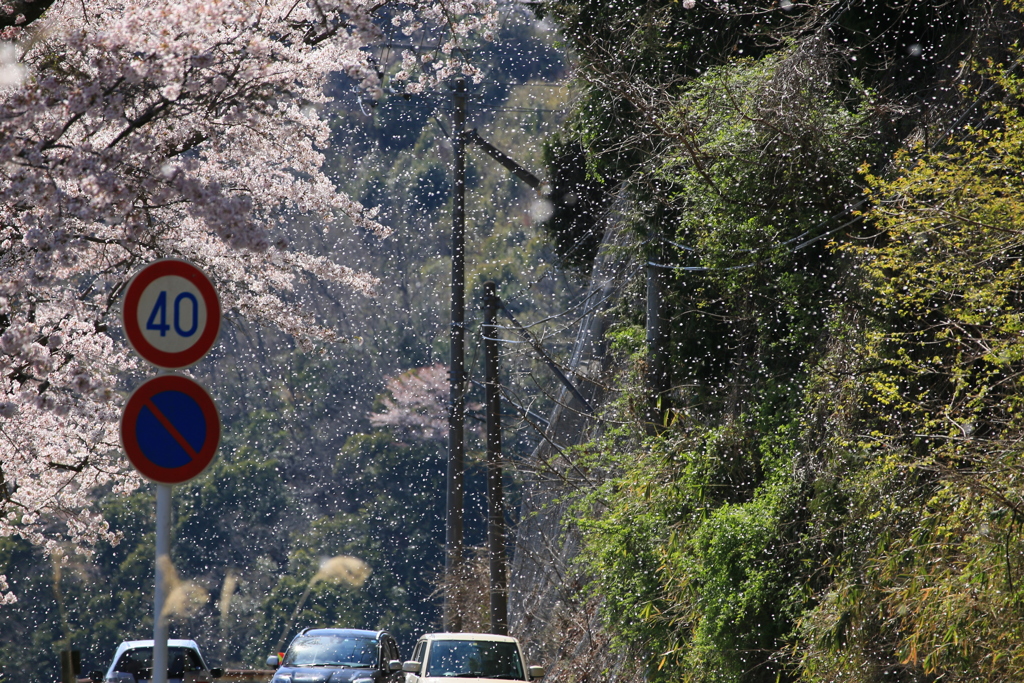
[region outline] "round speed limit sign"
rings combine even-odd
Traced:
[[[122,317],[126,336],[132,347],[147,361],[161,368],[182,368],[197,362],[210,350],[219,332],[221,314],[219,300],[212,284],[202,271],[186,261],[167,259],[149,264],[137,273],[129,283],[123,300]]]

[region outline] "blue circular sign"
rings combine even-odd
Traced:
[[[158,483],[172,484],[183,483],[201,474],[210,464],[219,444],[220,432],[220,420],[215,404],[204,389],[191,379],[178,375],[161,375],[146,382],[133,392],[125,406],[121,423],[121,440],[128,458],[143,476]]]

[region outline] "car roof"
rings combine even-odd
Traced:
[[[383,631],[374,631],[362,629],[340,628],[310,628],[304,630],[297,635],[296,638],[304,636],[330,635],[360,637],[373,639],[377,639],[387,633]]]
[[[420,640],[472,640],[477,641],[479,640],[499,642],[507,642],[518,643],[517,639],[513,637],[494,634],[482,633],[432,633],[421,636]]]
[[[126,641],[121,643],[118,649],[120,651],[141,647],[151,647],[155,644],[153,639],[144,640]],[[199,650],[198,645],[196,641],[189,639],[168,639],[167,643],[169,647],[191,647]]]

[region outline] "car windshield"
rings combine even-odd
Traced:
[[[189,648],[181,647],[168,647],[168,678],[183,678],[184,672],[202,670],[202,664],[195,652]],[[115,666],[114,671],[134,674],[135,675],[152,668],[153,654],[153,647],[140,647],[127,650],[122,654]]]
[[[374,668],[377,662],[377,643],[374,639],[361,637],[334,635],[318,635],[314,636],[302,636],[293,641],[286,654],[281,666],[292,667],[336,666],[358,668]]]
[[[481,640],[434,640],[429,651],[427,676],[462,677],[519,680],[525,680],[523,669],[516,643]]]

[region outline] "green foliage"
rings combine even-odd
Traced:
[[[872,151],[869,117],[835,95],[828,83],[829,57],[794,49],[753,62],[746,61],[711,71],[696,81],[666,117],[666,124],[686,142],[670,148],[649,180],[671,199],[679,218],[672,240],[690,249],[679,254],[679,260],[696,269],[679,273],[679,290],[684,301],[704,314],[686,322],[697,327],[684,336],[730,340],[726,350],[695,348],[692,355],[714,374],[716,364],[728,363],[733,374],[735,362],[756,358],[758,365],[745,371],[759,377],[791,373],[814,347],[834,293],[825,285],[837,268],[823,247],[822,237],[835,227],[834,209],[858,194],[853,172]],[[694,376],[700,385],[723,377]]]
[[[876,33],[877,45],[862,42],[894,11],[942,52],[942,40],[921,27],[933,10],[916,2],[837,14],[837,31],[853,33],[873,71],[854,69],[823,40],[779,41],[771,52],[704,68],[645,99],[633,96],[666,82],[651,78],[632,91],[625,85],[628,69],[610,75],[584,51],[585,67],[602,74],[586,88],[576,124],[598,174],[610,168],[628,180],[630,224],[644,237],[643,257],[675,268],[670,298],[675,412],[665,433],[651,438],[639,430],[645,352],[636,296],[622,306],[625,325],[612,335],[618,392],[606,415],[616,426],[574,455],[598,483],[579,498],[572,517],[584,540],[580,563],[617,645],[643,661],[645,681],[854,681],[1015,680],[1017,623],[999,627],[1017,603],[1019,510],[1011,473],[1018,467],[1018,325],[1020,154],[1016,99],[991,111],[999,125],[970,131],[970,142],[935,154],[901,153],[890,172],[868,177],[871,228],[885,231],[881,238],[834,250],[864,232],[846,208],[860,204],[864,171],[880,167],[902,122],[890,122],[885,98],[898,89],[883,65],[904,29]],[[952,35],[963,29],[966,7],[956,6],[944,20]],[[906,79],[920,86],[931,78],[923,68]],[[1006,76],[997,81],[1003,92],[1014,92],[1015,82]]]
[[[860,191],[855,181],[856,167],[878,152],[864,98],[845,98],[829,85],[833,55],[794,45],[778,54],[710,70],[677,97],[661,119],[661,127],[676,140],[630,180],[646,200],[633,220],[653,244],[647,247],[649,258],[676,266],[669,298],[671,310],[686,311],[672,317],[674,382],[683,388],[679,401],[708,415],[735,412],[751,397],[791,404],[800,398],[801,365],[814,360],[838,291],[830,281],[838,279],[843,267],[825,247],[828,237],[842,225],[836,207],[853,202]]]
[[[622,646],[642,643],[648,668],[646,676],[651,681],[774,681],[789,666],[779,650],[806,595],[794,586],[793,575],[799,571],[793,526],[800,515],[800,488],[789,478],[794,450],[791,426],[764,424],[750,417],[720,428],[701,429],[691,425],[658,438],[643,440],[627,451],[621,430],[590,446],[588,464],[616,474],[576,501],[577,524],[585,543],[580,560],[592,578],[591,589],[604,599],[604,611]]]
[[[339,555],[356,556],[368,564],[372,572],[366,584],[358,589],[318,583],[286,637],[291,638],[299,629],[310,626],[340,626],[389,630],[408,645],[438,617],[431,597],[439,569],[443,564],[443,537],[444,499],[436,493],[443,488],[444,465],[433,442],[400,443],[391,433],[383,432],[350,437],[335,462],[334,515],[316,520],[309,531],[293,538],[287,572],[281,575],[266,602],[266,624],[263,630],[277,639],[321,560]],[[254,644],[253,658],[270,644]]]
[[[645,163],[660,156],[666,133],[656,122],[675,97],[712,69],[727,65],[734,59],[769,57],[797,35],[802,42],[838,46],[839,69],[821,85],[845,90],[856,80],[881,93],[887,102],[906,104],[928,100],[941,107],[957,97],[945,68],[962,60],[976,33],[1001,21],[1000,0],[925,3],[908,0],[880,3],[868,0],[765,3],[745,0],[726,3],[698,0],[693,7],[679,0],[559,0],[545,4],[545,15],[557,19],[580,66],[573,132],[584,146],[598,176],[614,182],[626,178]],[[878,142],[892,143],[928,121],[930,111],[905,106],[901,114],[874,131]]]
[[[10,538],[0,541],[0,574],[6,574],[20,600],[0,611],[0,681],[24,681],[26,670],[41,680],[59,679],[59,651],[68,647],[81,650],[83,671],[104,668],[116,645],[129,633],[139,637],[152,637],[152,596],[148,586],[152,584],[153,563],[152,502],[132,497],[112,500],[104,506],[105,515],[115,529],[123,529],[128,533],[138,531],[143,548],[124,543],[114,547],[101,546],[92,558],[71,557],[59,569],[25,540]],[[108,581],[117,581],[116,589]]]
[[[0,572],[7,575],[11,588],[18,591],[23,607],[16,612],[8,606],[0,615],[0,631],[5,635],[0,640],[0,682],[9,683],[20,680],[22,672],[28,668],[48,673],[53,678],[59,678],[59,645],[64,636],[52,590],[52,570],[47,563],[40,563],[30,544],[20,539],[0,538]],[[23,567],[32,568],[22,578],[16,570]],[[21,643],[31,644],[27,649]]]
[[[231,462],[217,461],[209,475],[178,489],[179,501],[173,535],[179,539],[176,555],[178,570],[190,576],[195,576],[218,564],[234,567],[249,567],[257,558],[277,546],[275,528],[282,518],[288,502],[288,497],[279,473],[279,464],[273,460],[252,460],[236,459]],[[217,510],[217,515],[210,515],[210,510]]]
[[[1018,108],[1024,94],[1024,81],[998,66],[987,71],[1008,97],[989,109],[991,120],[984,128],[966,128],[961,137],[940,148],[913,147],[896,155],[892,174],[868,177],[873,202],[867,216],[882,232],[876,240],[849,250],[861,259],[875,314],[857,349],[864,367],[865,462],[838,480],[853,519],[860,511],[866,530],[859,548],[848,547],[836,562],[834,583],[805,621],[808,680],[834,680],[873,660],[918,680],[1013,680],[1022,676],[1021,605],[1022,556],[1020,491],[1021,448],[1020,394],[1022,365],[1020,264],[1024,218],[1020,172],[1024,130]]]

